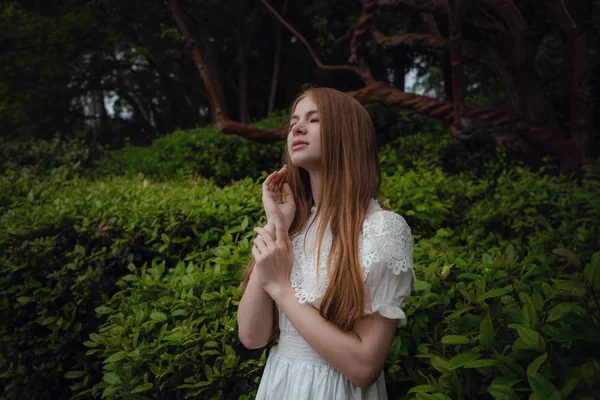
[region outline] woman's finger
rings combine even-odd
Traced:
[[[278,186],[278,192],[280,192],[282,191],[284,186],[286,182],[287,173],[287,169],[283,171],[281,175],[281,179]]]
[[[286,200],[286,203],[290,203],[295,204],[293,194],[291,189],[288,183],[285,183],[283,186],[283,192],[285,196]]]
[[[283,244],[285,244],[285,238],[287,235],[283,227],[283,222],[282,224],[281,216],[278,210],[273,210],[271,213],[271,217],[273,222],[274,222],[276,234],[276,243]]]
[[[253,247],[257,248],[260,254],[261,254],[267,251],[268,250],[267,247],[266,243],[264,242],[264,238],[256,238],[254,241],[254,245]]]
[[[253,228],[254,233],[255,232],[259,235],[263,237],[261,238],[267,246],[274,241],[273,237],[271,235],[268,231],[264,229],[264,228],[257,227]]]
[[[276,188],[280,191],[282,183],[285,179],[286,173],[286,169],[284,168],[280,169],[282,170],[277,171],[277,175],[275,181],[274,179],[274,184]]]
[[[264,184],[271,184],[276,180],[278,179],[280,170],[279,171],[275,171],[268,175],[269,176],[265,179]]]

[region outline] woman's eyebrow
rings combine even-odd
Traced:
[[[315,110],[311,110],[306,113],[307,117],[311,117],[310,116],[317,113],[319,111]],[[299,119],[299,116],[295,114],[291,116],[290,120],[293,120],[294,118]]]

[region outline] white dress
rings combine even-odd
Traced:
[[[359,388],[321,357],[300,335],[285,315],[280,310],[279,315],[280,334],[277,346],[270,352],[256,396],[256,400],[347,400],[351,399],[374,400],[387,399],[384,376],[382,372],[376,382],[366,389]],[[413,265],[412,238],[410,229],[403,217],[391,211],[382,210],[377,200],[371,199],[360,237],[360,257],[371,300],[371,308],[365,303],[365,313],[378,312],[385,317],[398,320],[398,327],[406,325],[406,316],[401,308],[405,300],[410,296],[415,280]],[[307,233],[306,228],[315,217],[316,207],[313,207],[307,225],[292,239],[294,250],[294,258],[290,279],[300,303],[308,303],[318,309],[328,283],[326,268],[326,259],[331,247],[331,232],[326,231],[321,248],[318,281],[316,267],[316,235],[318,227],[318,219]],[[306,236],[306,253],[302,247]]]

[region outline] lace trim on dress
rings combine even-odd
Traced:
[[[382,210],[377,200],[371,199],[360,237],[360,256],[365,282],[372,265],[376,262],[385,261],[390,269],[397,275],[412,268],[412,239],[410,235],[410,228],[403,217],[393,212],[376,212]],[[327,259],[332,243],[332,238],[330,230],[326,230],[321,247],[319,270],[317,274],[316,264],[316,235],[319,222],[318,220],[311,226],[310,233],[303,229],[292,240],[293,244],[294,260],[290,276],[291,284],[295,291],[300,303],[312,303],[323,296],[327,288],[329,281],[327,271]],[[311,213],[314,219],[316,207],[312,206]],[[306,251],[304,251],[304,241],[306,237]],[[312,220],[308,218],[307,227]]]

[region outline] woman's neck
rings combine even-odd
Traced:
[[[311,190],[313,199],[315,206],[319,206],[321,198],[321,176],[320,171],[309,171]]]

